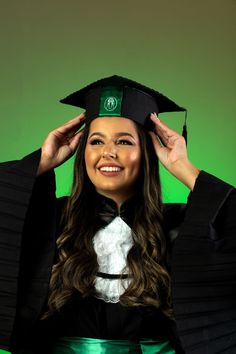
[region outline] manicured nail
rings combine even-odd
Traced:
[[[155,111],[154,114],[154,115],[157,120],[160,121],[160,120],[157,115]]]

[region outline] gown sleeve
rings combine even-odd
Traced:
[[[230,185],[207,173],[202,171],[197,180],[193,192],[190,194],[186,209],[184,220],[180,228],[178,236],[174,244],[172,258],[172,264],[173,304],[179,335],[186,354],[210,354],[223,353],[231,354],[236,353],[236,216],[236,190]]]
[[[38,150],[20,160],[0,163],[0,349],[12,350],[15,344],[23,341],[30,327],[41,310],[47,293],[49,276],[54,254],[55,208],[55,180],[53,170],[39,177],[35,177],[37,170],[42,150]]]

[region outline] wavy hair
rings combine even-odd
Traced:
[[[130,284],[120,298],[121,304],[128,306],[154,306],[170,317],[172,316],[170,299],[171,295],[170,277],[166,265],[166,242],[162,227],[162,210],[161,193],[158,160],[149,134],[140,126],[136,124],[141,146],[142,158],[138,189],[140,202],[136,205],[134,221],[132,227],[134,243],[127,256],[127,264],[131,280]],[[50,284],[50,290],[48,302],[48,310],[43,318],[47,317],[67,303],[76,290],[84,297],[95,294],[95,279],[98,268],[97,257],[93,245],[93,238],[99,227],[97,216],[92,201],[96,192],[94,187],[88,177],[85,166],[84,153],[89,130],[89,126],[87,126],[80,141],[74,165],[74,177],[71,195],[66,204],[62,218],[64,228],[57,242],[58,252],[58,262],[53,266]]]

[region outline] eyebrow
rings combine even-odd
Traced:
[[[131,138],[135,139],[133,135],[127,132],[119,132],[114,134],[115,137],[128,136],[133,137]],[[100,136],[104,138],[106,137],[105,134],[104,134],[100,132],[95,132],[88,137],[90,138],[96,135]]]

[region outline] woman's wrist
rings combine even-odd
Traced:
[[[200,172],[200,170],[189,161],[190,160],[184,159],[185,160],[180,160],[176,161],[171,172],[174,176],[184,184],[191,190],[193,190],[197,178]]]
[[[38,167],[37,174],[35,175],[39,176],[45,173],[54,167],[51,167],[50,159],[46,158],[44,155],[43,151],[41,149],[41,156],[40,161]]]
[[[45,173],[47,170],[45,167],[45,165],[40,161],[37,172],[37,174],[35,175],[39,176]]]

